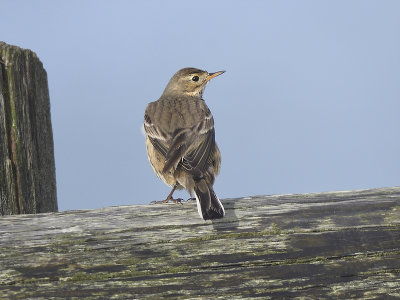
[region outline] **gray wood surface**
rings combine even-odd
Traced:
[[[0,42],[0,211],[1,215],[30,213],[49,212],[57,211],[56,183],[52,128],[50,116],[50,106],[47,76],[42,64],[33,51],[23,49]]]
[[[400,295],[400,187],[358,191],[311,194],[262,196],[222,200],[226,210],[226,218],[213,222],[200,220],[193,200],[179,204],[125,206],[83,211],[72,211],[32,215],[5,216],[0,218],[0,295],[5,299],[56,299],[76,297],[90,299],[194,298],[213,299],[257,297],[278,299],[282,298],[315,299],[398,299]]]

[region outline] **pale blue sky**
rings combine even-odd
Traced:
[[[213,80],[206,89],[204,97],[215,117],[216,137],[222,153],[222,171],[216,181],[215,190],[220,198],[283,193],[300,193],[400,185],[400,1],[137,1],[27,1],[1,0],[0,25],[0,40],[36,51],[48,72],[56,161],[59,210],[94,208],[114,205],[141,204],[164,199],[170,189],[155,176],[147,160],[143,136],[140,129],[146,104],[158,99],[169,79],[179,68],[191,66],[212,71],[227,70],[225,74]],[[187,193],[181,192],[176,195],[188,198]]]

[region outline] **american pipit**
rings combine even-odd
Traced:
[[[162,95],[157,101],[149,103],[146,109],[144,119],[144,125],[148,158],[155,173],[168,185],[173,187],[171,192],[165,201],[173,200],[172,195],[176,188],[180,189],[185,188],[190,194],[196,198],[198,211],[203,220],[221,218],[225,215],[223,206],[213,190],[215,176],[219,173],[221,162],[220,152],[216,143],[213,117],[202,96],[207,83],[213,78],[220,75],[226,71],[212,73],[194,68],[185,68],[180,70],[171,78]]]

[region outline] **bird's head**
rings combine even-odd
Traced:
[[[173,94],[193,96],[202,97],[203,92],[207,84],[211,79],[224,73],[226,71],[222,71],[211,73],[209,73],[206,71],[194,68],[184,68],[175,73],[169,82],[162,95]]]

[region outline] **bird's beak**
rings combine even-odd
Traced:
[[[207,81],[211,80],[211,79],[216,77],[224,73],[226,71],[217,71],[219,72],[209,73],[209,74],[206,79]]]

